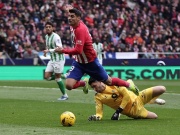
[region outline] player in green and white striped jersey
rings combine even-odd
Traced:
[[[94,43],[92,44],[94,49],[95,49],[96,53],[97,53],[97,57],[98,59],[100,64],[102,65],[103,61],[103,54],[104,48],[102,43],[100,43],[98,38],[96,38]]]
[[[61,74],[63,73],[65,61],[65,57],[64,54],[59,54],[54,51],[56,47],[62,47],[62,44],[60,36],[56,33],[52,31],[54,30],[53,23],[49,22],[46,22],[45,27],[46,33],[47,35],[45,36],[46,46],[46,50],[42,51],[44,52],[44,56],[46,56],[47,53],[50,53],[50,60],[47,65],[45,72],[45,77],[48,81],[53,80],[55,79],[63,95],[59,98],[57,99],[60,100],[67,100],[68,98],[68,96],[66,92],[64,84],[61,78]]]

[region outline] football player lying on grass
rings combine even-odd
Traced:
[[[96,106],[95,105],[96,110],[96,114],[94,115],[89,116],[88,120],[91,121],[101,120],[103,116],[103,105],[106,105],[110,107],[115,110],[114,114],[112,115],[111,120],[119,120],[121,114],[125,115],[132,118],[139,119],[154,119],[158,118],[157,114],[156,114],[145,109],[144,105],[148,103],[153,104],[157,104],[161,105],[165,104],[165,100],[159,98],[157,98],[167,90],[164,86],[157,86],[151,87],[141,91],[138,96],[133,93],[133,92],[128,90],[126,87],[108,86],[103,83],[92,78],[89,79],[89,84],[96,92],[95,96],[95,100]]]

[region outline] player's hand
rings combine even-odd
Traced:
[[[73,9],[73,6],[69,4],[68,4],[64,6],[64,10],[68,12],[69,12],[70,9]]]
[[[121,114],[117,112],[116,112],[112,115],[111,120],[119,120]]]
[[[90,115],[92,116],[89,116],[88,120],[91,121],[96,121],[100,120],[100,117],[95,115]]]
[[[48,50],[44,50],[43,53],[44,53],[43,56],[46,57],[46,55],[48,52]]]
[[[112,114],[111,120],[119,120],[121,113],[123,110],[123,109],[119,107],[113,115]]]
[[[54,51],[58,53],[62,53],[62,49],[64,48],[58,47],[54,50]]]

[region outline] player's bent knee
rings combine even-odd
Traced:
[[[158,89],[161,94],[165,92],[166,91],[166,87],[164,86],[158,86]]]
[[[166,87],[165,86],[161,86],[161,91],[164,93],[166,91]]]
[[[166,91],[166,87],[164,86],[155,86],[154,88],[153,86],[153,91],[157,94],[159,95],[165,92]],[[157,96],[156,94],[155,96]]]
[[[73,88],[73,86],[71,85],[66,85],[66,89],[68,90],[72,90]]]

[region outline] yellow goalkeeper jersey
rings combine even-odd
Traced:
[[[142,94],[148,94],[147,96],[147,98],[149,94],[150,96],[152,92],[150,91],[153,89],[148,89],[148,91],[146,92],[142,91],[139,96],[136,96],[133,92],[129,91],[126,87],[108,86],[106,84],[106,89],[101,93],[97,93],[95,94],[96,112],[96,116],[99,116],[101,119],[103,115],[103,104],[108,106],[116,110],[120,107],[123,108],[123,111],[120,113],[126,115],[133,118],[142,117],[146,117],[147,113],[147,111],[144,107],[143,101],[142,98]],[[147,99],[150,100],[151,96]],[[145,95],[144,97],[146,97]],[[142,99],[142,103],[141,101]],[[146,102],[148,102],[147,100]]]

